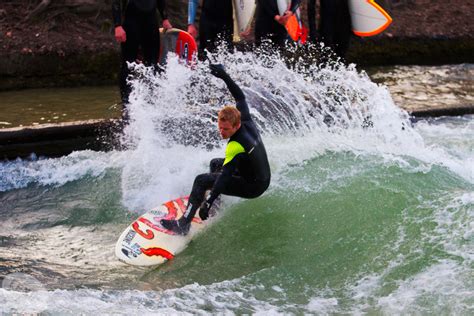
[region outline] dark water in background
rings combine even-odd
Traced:
[[[0,92],[0,98],[2,105],[0,112],[0,129],[13,127],[86,120],[91,119],[114,118],[120,117],[121,109],[119,92],[117,86],[107,86],[103,87],[56,88],[46,89],[33,89],[17,91]]]
[[[374,84],[367,76],[351,68],[340,67],[291,71],[282,62],[239,54],[224,60],[229,72],[243,87],[255,118],[263,132],[273,174],[271,187],[266,194],[255,200],[226,199],[215,224],[200,235],[174,260],[158,268],[139,268],[126,266],[114,259],[113,248],[119,234],[139,213],[168,199],[188,193],[194,176],[204,170],[210,158],[222,155],[224,141],[219,148],[211,148],[217,138],[214,124],[216,109],[232,100],[219,80],[208,76],[203,66],[192,72],[172,61],[165,78],[153,78],[143,69],[141,79],[137,82],[131,110],[132,122],[122,139],[131,149],[121,152],[77,152],[62,158],[0,163],[0,236],[0,274],[5,278],[0,293],[0,312],[21,312],[106,314],[169,313],[291,313],[334,314],[348,313],[401,314],[470,314],[474,312],[474,118],[470,116],[423,121],[411,125],[406,113],[400,110],[386,87]],[[13,281],[23,278],[35,290],[27,293],[20,291]],[[470,72],[471,65],[441,66],[439,71],[459,72],[464,66]],[[402,72],[419,72],[419,67],[406,67]]]

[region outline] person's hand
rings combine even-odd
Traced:
[[[227,76],[228,76],[223,65],[221,64],[210,64],[209,67],[211,71],[211,74],[217,77],[222,79]]]
[[[173,28],[173,27],[169,21],[170,20],[167,19],[163,20],[162,25],[165,30],[169,30],[169,29]]]
[[[241,38],[246,39],[249,37],[251,32],[251,28],[249,27],[248,29],[244,31],[239,34]]]
[[[285,26],[288,20],[293,14],[291,11],[287,10],[284,14],[285,15],[279,16],[281,15],[276,15],[274,18],[278,23],[284,26]]]
[[[126,42],[126,33],[122,26],[119,26],[115,27],[115,38],[118,43],[122,43]]]
[[[189,24],[188,27],[187,32],[192,36],[194,37],[192,38],[196,38],[198,33],[196,28],[194,24]]]
[[[211,207],[211,203],[208,202],[208,201],[204,201],[199,210],[199,215],[202,220],[207,220],[209,216],[209,211]]]

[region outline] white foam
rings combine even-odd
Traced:
[[[381,297],[377,299],[377,306],[381,308],[384,312],[391,314],[414,314],[423,313],[427,311],[431,313],[443,313],[461,315],[472,309],[472,298],[474,294],[472,287],[466,286],[466,281],[469,277],[470,273],[468,268],[452,260],[442,260],[437,264],[433,265],[427,269],[406,280],[399,282],[397,290],[387,296]]]

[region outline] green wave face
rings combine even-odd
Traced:
[[[395,164],[386,164],[376,157],[359,157],[346,153],[329,153],[308,162],[302,167],[288,172],[288,184],[273,190],[259,199],[242,202],[227,208],[218,223],[194,241],[178,260],[145,276],[142,280],[155,284],[173,282],[180,286],[193,283],[210,284],[237,279],[255,296],[272,302],[288,312],[301,310],[287,306],[307,307],[315,296],[337,301],[336,312],[346,312],[366,306],[363,311],[383,311],[386,306],[379,301],[396,293],[400,287],[425,271],[448,261],[462,269],[456,277],[461,279],[458,290],[469,288],[468,267],[471,261],[455,252],[466,247],[472,251],[472,242],[461,237],[468,219],[472,220],[472,201],[464,205],[461,198],[472,193],[473,186],[444,168],[434,167],[427,172],[408,170]],[[455,310],[454,302],[469,300],[465,297],[445,294],[440,286],[440,290],[418,296],[422,307],[433,309],[439,299],[447,304],[446,311]],[[443,223],[439,217],[452,216],[452,223]]]

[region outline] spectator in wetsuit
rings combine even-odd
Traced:
[[[160,44],[160,37],[157,16],[157,10],[159,11],[163,21],[163,28],[168,29],[172,28],[167,16],[166,11],[165,0],[112,0],[112,9],[115,28],[115,37],[117,42],[121,43],[122,59],[120,78],[120,89],[122,100],[124,106],[128,103],[128,99],[130,92],[130,87],[126,82],[129,72],[127,62],[134,62],[137,60],[139,48],[141,49],[144,64],[148,66],[153,66],[157,64],[159,56]],[[127,115],[125,110],[124,116]]]
[[[292,0],[289,9],[281,17],[278,9],[277,0],[256,0],[257,5],[256,10],[255,39],[256,45],[260,46],[263,40],[267,39],[270,40],[271,44],[279,48],[283,47],[288,36],[287,31],[284,25],[297,9],[302,1],[300,0]]]
[[[232,0],[203,0],[199,28],[199,48],[198,55],[201,60],[205,60],[205,49],[213,53],[216,49],[217,45],[221,39],[226,44],[228,49],[232,48],[233,29],[233,17]],[[195,24],[196,15],[199,4],[199,0],[189,0],[188,5],[188,31],[195,39],[198,34]]]
[[[252,119],[244,94],[239,87],[229,76],[221,65],[211,65],[211,73],[224,81],[236,101],[236,107],[226,106],[218,113],[218,128],[223,139],[229,139],[226,149],[224,159],[212,159],[211,164],[211,172],[199,175],[195,178],[186,213],[178,220],[161,220],[162,226],[176,233],[184,235],[188,233],[192,221],[198,209],[200,218],[205,221],[209,215],[209,210],[216,199],[220,194],[224,194],[246,198],[256,198],[265,192],[270,183],[271,172],[264,145],[255,124]],[[205,201],[205,192],[210,189],[210,193]]]

